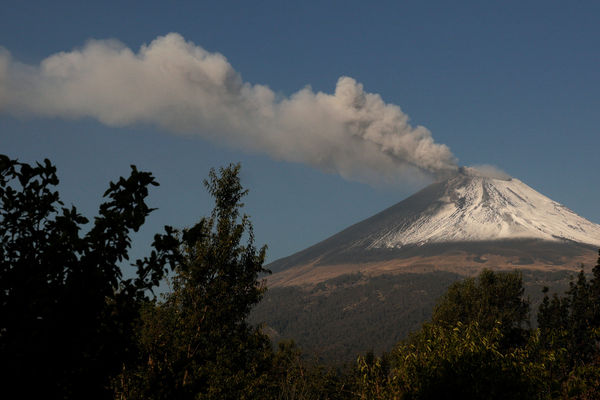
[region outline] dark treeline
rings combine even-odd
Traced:
[[[264,272],[265,248],[256,248],[250,220],[241,210],[246,192],[239,181],[239,164],[211,171],[205,185],[215,201],[213,212],[188,229],[179,231],[169,227],[155,237],[151,254],[143,259],[132,261],[128,259],[131,232],[138,230],[152,210],[145,203],[149,186],[157,185],[151,174],[133,168],[129,177],[110,184],[98,213],[91,224],[73,207],[64,207],[55,188],[58,183],[55,167],[48,161],[31,166],[0,155],[0,372],[3,394],[15,393],[17,398],[108,399],[600,399],[600,258],[591,278],[581,273],[563,295],[545,296],[537,312],[537,328],[530,327],[532,309],[524,294],[521,274],[484,271],[477,277],[455,282],[437,302],[430,320],[386,353],[357,355],[353,365],[339,366],[323,365],[288,340],[274,345],[260,327],[248,323],[248,315],[267,290],[259,278]],[[157,299],[152,292],[164,278],[171,289]],[[133,267],[132,277],[123,276],[121,266],[128,263]]]

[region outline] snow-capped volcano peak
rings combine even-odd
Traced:
[[[312,246],[270,264],[269,268],[276,273],[270,281],[283,285],[315,282],[353,271],[368,271],[372,273],[391,273],[395,271],[419,271],[435,269],[463,272],[476,271],[482,267],[503,269],[516,267],[562,269],[568,269],[580,264],[591,265],[597,258],[597,249],[600,245],[600,226],[579,216],[567,208],[536,191],[521,181],[493,168],[460,167],[454,176],[430,185],[413,195],[381,212],[355,224]]]
[[[519,180],[501,173],[493,174],[483,173],[477,169],[466,167],[461,167],[458,174],[448,180],[435,184],[412,196],[418,197],[421,204],[412,211],[405,209],[401,219],[390,218],[375,232],[371,232],[363,243],[369,248],[396,248],[411,244],[422,244],[436,242],[481,241],[531,238],[555,241],[566,240],[600,246],[600,225],[591,222],[579,216],[564,206],[541,194]],[[403,204],[408,205],[416,203],[408,199],[380,214],[386,213]],[[424,193],[433,186],[438,186],[435,190]]]

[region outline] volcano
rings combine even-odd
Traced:
[[[462,167],[453,177],[432,184],[405,200],[306,249],[267,265],[274,273],[267,278],[268,290],[263,301],[253,310],[252,321],[265,323],[274,341],[292,338],[303,348],[327,360],[351,361],[359,354],[370,350],[385,351],[417,329],[429,318],[436,302],[452,283],[477,274],[484,268],[499,271],[521,271],[525,295],[530,301],[534,313],[542,300],[544,286],[554,293],[563,293],[584,264],[586,273],[595,265],[600,245],[600,225],[588,221],[562,205],[541,194],[519,180],[497,174],[491,176],[475,169]]]
[[[447,271],[469,276],[476,274],[483,268],[499,270],[521,268],[549,270],[578,270],[582,264],[590,266],[594,264],[600,244],[600,225],[591,222],[533,189],[518,179],[500,175],[489,176],[473,168],[461,167],[456,175],[446,180],[434,183],[399,203],[332,236],[317,244],[288,257],[277,260],[268,266],[274,273],[268,280],[270,286],[284,286],[314,284],[348,273],[364,273],[371,275],[413,272]]]

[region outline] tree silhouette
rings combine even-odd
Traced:
[[[31,166],[0,154],[0,362],[4,393],[18,393],[20,398],[31,398],[38,390],[46,398],[111,398],[110,380],[126,365],[136,359],[135,328],[141,305],[147,301],[148,290],[158,285],[168,263],[175,261],[177,242],[172,229],[166,227],[166,235],[156,235],[151,256],[135,261],[136,278],[124,278],[120,266],[128,257],[131,231],[137,231],[152,210],[145,203],[149,185],[158,185],[151,174],[132,167],[130,176],[110,185],[104,196],[106,200],[100,207],[99,212],[87,234],[81,235],[82,227],[89,222],[75,207],[65,208],[55,188],[59,182],[55,168],[48,160]]]
[[[262,398],[267,387],[267,374],[272,364],[272,351],[269,339],[256,328],[249,325],[246,320],[251,308],[261,299],[265,289],[258,278],[259,274],[267,272],[263,267],[266,248],[257,249],[254,245],[254,236],[248,216],[241,214],[242,198],[247,194],[239,182],[239,164],[211,171],[205,185],[215,201],[215,207],[210,217],[203,218],[194,226],[183,231],[181,237],[182,258],[177,265],[172,283],[172,291],[166,294],[163,301],[146,310],[140,341],[146,355],[139,368],[126,374],[122,391],[127,398],[162,399],[178,398],[229,399]]]
[[[525,299],[521,272],[495,272],[488,270],[483,270],[477,278],[469,278],[451,285],[444,296],[438,300],[432,316],[432,323],[453,326],[458,322],[466,324],[476,322],[482,330],[487,331],[497,328],[497,322],[500,322],[500,327],[505,345],[523,344],[527,339],[528,333],[526,328],[529,321],[529,301]]]

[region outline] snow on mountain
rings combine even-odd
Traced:
[[[371,232],[361,243],[368,248],[399,248],[406,245],[421,245],[426,243],[468,241],[478,241],[533,238],[554,241],[565,240],[600,246],[600,225],[590,222],[562,205],[539,193],[518,179],[507,177],[486,177],[471,168],[461,168],[461,173],[442,183],[436,198],[431,199],[426,208],[417,210],[413,213],[404,213],[404,218],[389,220],[375,232]]]
[[[516,178],[462,166],[454,177],[432,184],[404,200],[316,244],[287,257],[274,261],[267,267],[274,272],[289,271],[285,277],[271,277],[272,282],[291,281],[290,275],[297,280],[331,277],[333,273],[342,274],[354,269],[374,271],[376,263],[380,263],[380,271],[404,270],[414,264],[431,265],[442,270],[456,271],[459,266],[473,266],[473,263],[490,268],[512,268],[516,265],[554,269],[567,268],[583,264],[592,265],[597,259],[597,250],[600,245],[600,225],[589,221],[560,204],[541,194]],[[322,266],[337,266],[331,270]],[[294,276],[293,268],[299,268]]]

